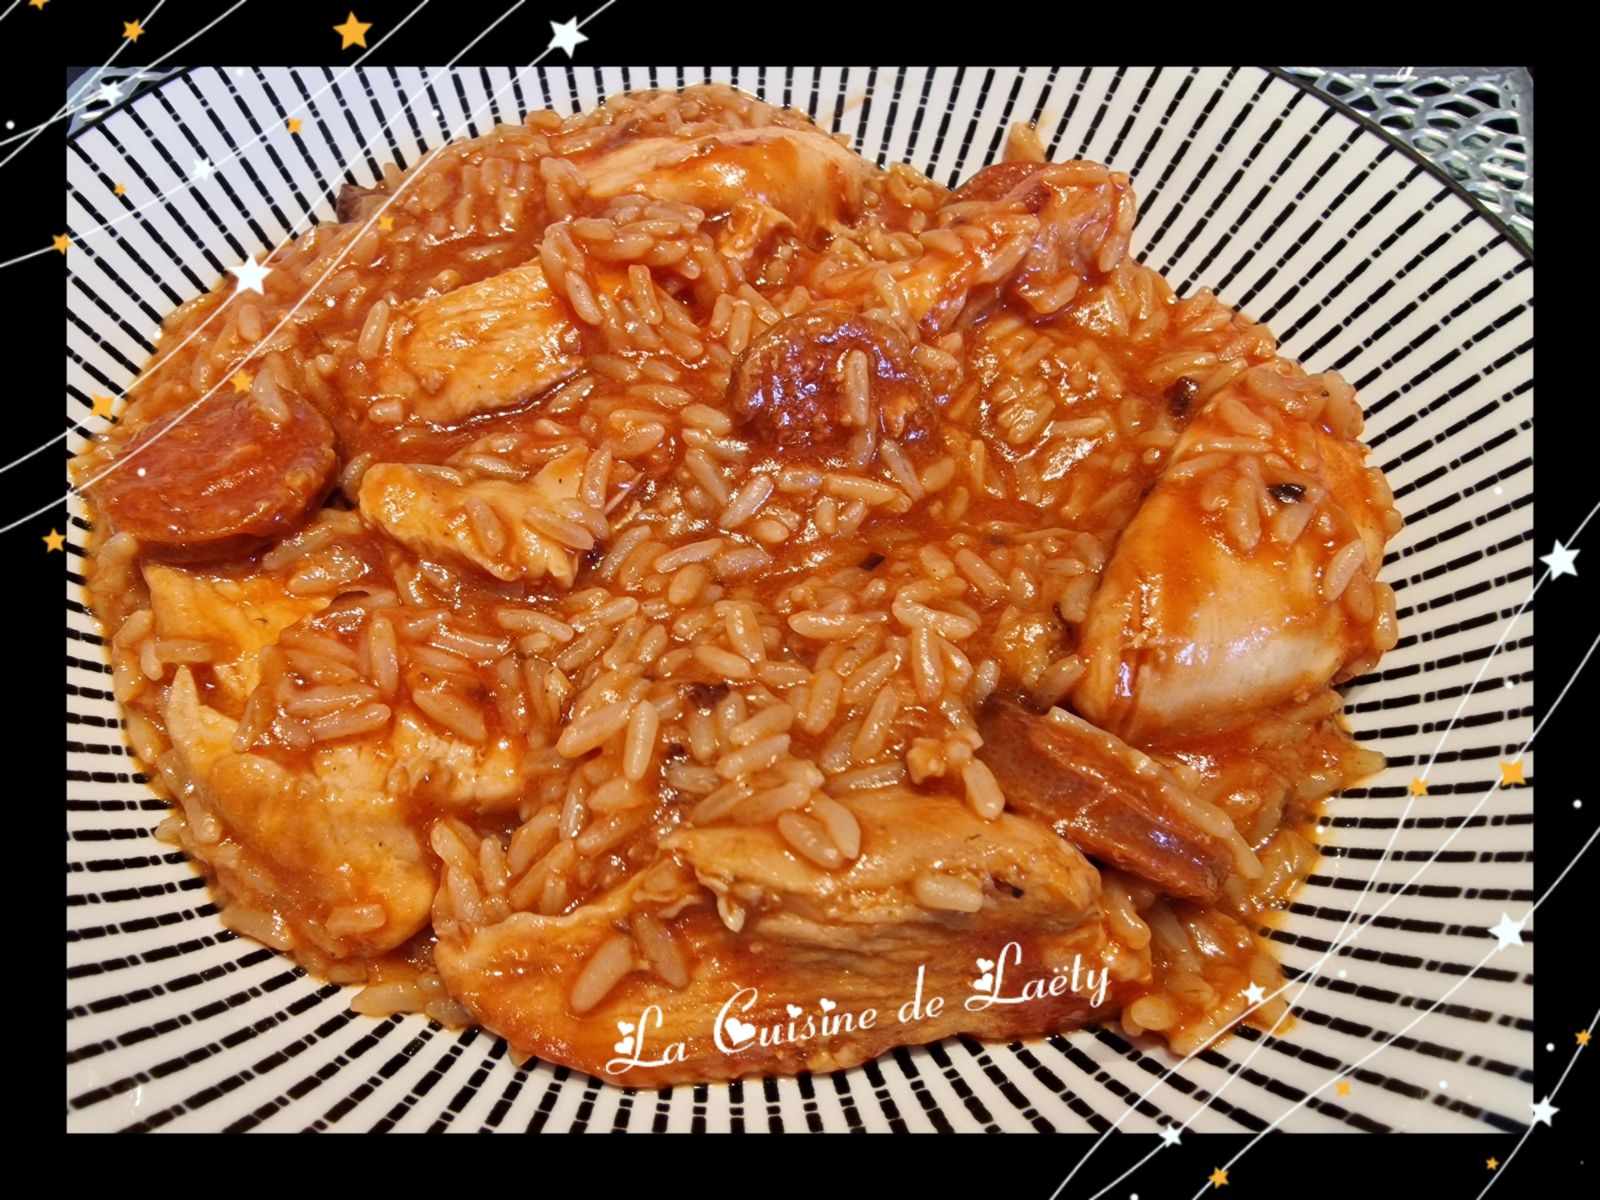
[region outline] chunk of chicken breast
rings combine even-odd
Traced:
[[[384,462],[367,469],[360,488],[359,503],[363,518],[422,556],[471,566],[501,580],[550,578],[569,587],[576,576],[578,555],[595,545],[594,531],[573,521],[566,506],[576,504],[587,451],[577,446],[546,465],[527,483],[488,478],[461,484],[417,466]]]
[[[272,913],[293,937],[336,957],[376,955],[398,947],[427,924],[434,891],[433,874],[420,839],[406,819],[402,801],[384,788],[391,761],[375,743],[329,747],[312,755],[310,772],[296,771],[262,755],[233,751],[236,723],[203,703],[188,667],[180,667],[168,689],[163,712],[174,749],[192,786],[183,800],[199,855],[216,873],[226,893],[236,901]],[[330,914],[352,908],[377,912],[371,928],[332,936],[323,928]]]
[[[1275,405],[1234,386],[1219,393],[1193,421],[1176,448],[1169,467],[1122,534],[1082,625],[1080,650],[1087,668],[1071,697],[1077,709],[1096,723],[1135,742],[1229,725],[1265,708],[1308,696],[1358,664],[1373,661],[1380,623],[1393,618],[1371,596],[1391,522],[1397,522],[1382,477],[1363,466],[1364,446],[1279,412]],[[1344,597],[1347,587],[1367,590],[1364,606]],[[1267,430],[1253,440],[1238,431],[1254,422]]]
[[[733,216],[718,248],[738,256],[752,250],[772,229],[788,228],[804,239],[852,216],[861,207],[862,185],[874,172],[873,166],[821,131],[775,126],[721,131],[693,139],[647,138],[629,142],[604,153],[583,167],[589,195],[600,201],[631,193],[698,208],[713,216]]]
[[[276,641],[281,632],[299,620],[326,607],[328,596],[296,596],[284,590],[279,580],[263,576],[214,575],[151,562],[144,567],[157,636],[162,640],[198,642],[213,648],[212,673],[223,695],[236,706],[242,706],[259,681],[259,651]]]
[[[515,406],[554,386],[578,369],[579,334],[564,305],[553,293],[539,264],[529,263],[399,309],[390,320],[389,343],[376,371],[380,393],[402,395],[410,412],[433,424],[450,424],[479,413]]]
[[[601,1074],[618,1055],[619,1023],[637,1024],[646,1005],[659,1006],[644,1034],[646,1054],[679,1040],[686,1050],[682,1062],[617,1071],[622,1082],[644,1084],[847,1067],[901,1043],[937,1040],[960,1032],[1000,1040],[1065,1027],[1093,1017],[1092,987],[1039,998],[1038,1002],[970,1009],[963,1004],[1009,943],[1018,944],[1007,993],[1081,955],[1082,968],[1101,970],[1109,944],[1098,906],[1099,874],[1074,848],[1037,824],[1007,815],[987,823],[952,798],[888,790],[849,799],[861,829],[861,856],[846,869],[831,872],[795,856],[768,825],[680,829],[662,843],[685,874],[682,894],[652,894],[654,870],[642,873],[591,903],[561,917],[519,913],[495,925],[443,933],[434,957],[451,993],[488,1027],[525,1052]],[[788,1025],[797,1011],[859,1013],[876,1008],[876,1027],[843,1029],[813,1040],[769,1044],[722,1021]],[[939,1013],[901,1025],[896,1012],[918,987],[920,969],[923,998],[943,997]],[[591,974],[601,954],[625,976],[614,988],[599,990]]]
[[[480,745],[447,735],[406,708],[396,715],[390,746],[395,761],[405,766],[410,776],[413,796],[423,801],[484,813],[514,809],[535,763],[520,739],[502,735]]]

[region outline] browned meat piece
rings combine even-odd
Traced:
[[[652,1084],[847,1067],[900,1044],[930,1041],[960,1033],[1003,1040],[1084,1023],[1104,1001],[1106,925],[1098,907],[1098,872],[1070,845],[1031,822],[1008,815],[987,823],[955,799],[888,790],[851,797],[850,810],[860,825],[861,855],[847,870],[828,870],[795,856],[770,825],[683,828],[662,842],[675,858],[563,916],[519,912],[498,923],[443,931],[434,956],[451,993],[479,1020],[523,1051],[601,1074],[618,1055],[619,1033],[634,1031],[646,1006],[659,1006],[645,1033],[648,1056],[679,1040],[686,1051],[682,1062],[611,1072],[621,1083]],[[1002,994],[1015,995],[1032,976],[1063,981],[1033,1003],[965,1007],[979,981],[1012,942],[1018,948],[1002,962]],[[874,1027],[839,1029],[813,1039],[786,1037],[776,1045],[753,1030],[870,1009],[879,1015]],[[942,996],[942,1011],[901,1024],[896,1011],[912,996],[921,968],[923,997]],[[1072,990],[1051,968],[1071,964],[1075,954],[1094,971]]]
[[[978,171],[950,195],[947,203],[951,205],[976,201],[990,202],[1003,199],[1019,189],[1021,184],[1033,178],[1049,164],[1028,162],[1009,162],[993,164]],[[1029,213],[1037,213],[1049,199],[1050,191],[1042,185],[1021,191],[1018,198]]]
[[[435,560],[469,564],[501,580],[549,578],[564,587],[573,584],[580,554],[594,545],[594,530],[557,514],[567,511],[601,524],[603,517],[576,500],[586,454],[581,448],[547,464],[531,481],[518,483],[491,479],[458,484],[408,464],[379,463],[366,472],[359,492],[362,517],[402,545]],[[483,544],[467,511],[475,506],[483,521],[500,532],[492,551]]]
[[[322,755],[308,771],[296,771],[262,755],[234,751],[235,722],[204,703],[189,668],[180,667],[165,697],[164,716],[175,749],[162,760],[163,777],[173,785],[191,822],[186,831],[195,844],[218,848],[209,862],[233,902],[271,925],[248,927],[257,937],[268,933],[280,949],[306,942],[335,957],[377,955],[397,948],[427,924],[434,892],[432,860],[408,818],[407,805],[384,788],[392,760],[382,747],[369,743]]]
[[[1399,528],[1386,482],[1363,462],[1367,450],[1353,439],[1280,417],[1277,401],[1263,401],[1241,387],[1225,389],[1195,411],[1161,478],[1119,539],[1081,629],[1078,650],[1087,666],[1071,697],[1075,708],[1095,723],[1141,744],[1220,728],[1307,697],[1370,666],[1394,636],[1392,597],[1376,580],[1387,538]],[[1254,426],[1268,466],[1260,484],[1236,464],[1226,506],[1207,501],[1229,475],[1194,468],[1212,460],[1209,447],[1239,440],[1238,428]],[[1253,546],[1241,546],[1226,519],[1241,491],[1259,533]],[[1171,392],[1187,408],[1192,389]],[[1346,581],[1336,591],[1328,580],[1337,573]]]
[[[279,390],[258,377],[254,393],[241,396],[214,395],[190,412],[172,413],[139,432],[92,491],[118,530],[131,533],[142,542],[200,552],[224,552],[291,531],[326,496],[336,467],[335,434],[327,420],[304,399]]]
[[[565,303],[553,294],[539,264],[530,263],[398,309],[389,331],[389,347],[378,365],[379,394],[399,395],[408,409],[427,422],[447,425],[484,412],[516,406],[554,385],[578,370],[578,331],[566,314]]]
[[[1149,759],[1149,772],[1136,773],[1133,764],[1140,753],[1095,730],[1030,713],[1014,701],[995,699],[986,704],[979,721],[984,743],[978,756],[990,767],[1005,794],[1009,808],[1040,819],[1084,851],[1150,881],[1171,894],[1213,903],[1234,861],[1224,837],[1200,828],[1182,808],[1176,785]],[[1127,752],[1108,754],[1107,741]]]
[[[379,189],[362,187],[352,184],[344,184],[340,189],[335,202],[335,211],[338,222],[345,223],[357,220],[361,214],[363,201],[370,196],[379,196],[384,193]]]
[[[711,215],[745,215],[745,221],[732,221],[741,231],[722,246],[725,252],[744,254],[774,229],[791,229],[804,239],[831,227],[860,209],[863,185],[874,173],[873,166],[821,131],[777,126],[725,130],[692,140],[676,137],[649,138],[627,142],[583,166],[589,195],[600,201],[631,193],[696,207]]]
[[[935,413],[930,394],[914,363],[908,339],[898,329],[874,318],[825,310],[805,312],[779,321],[751,343],[736,367],[729,388],[729,402],[740,420],[775,448],[788,452],[824,454],[844,444],[855,432],[875,421],[884,434],[912,447],[928,439]],[[868,398],[867,404],[852,403],[848,374],[859,370]]]
[[[1041,316],[1055,314],[1124,261],[1136,211],[1128,177],[1092,163],[1073,161],[1061,163],[1007,163],[983,169],[946,200],[939,227],[961,233],[960,251],[931,246],[914,264],[896,274],[896,283],[911,313],[929,334],[953,329],[960,315],[998,294],[1013,297]]]

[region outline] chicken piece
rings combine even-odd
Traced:
[[[888,790],[849,798],[861,830],[861,857],[835,872],[797,858],[769,825],[679,829],[662,843],[721,905],[684,874],[681,892],[657,892],[654,867],[566,916],[514,915],[499,924],[443,932],[434,958],[452,996],[519,1050],[600,1074],[619,1057],[619,1037],[644,1024],[644,1055],[659,1055],[669,1042],[683,1042],[682,1061],[611,1070],[623,1083],[650,1084],[849,1067],[899,1044],[931,1041],[963,1032],[998,1041],[1092,1020],[1110,946],[1098,907],[1099,875],[1070,845],[1031,822],[1008,816],[986,823],[955,799]],[[1079,990],[1066,987],[1027,1003],[965,1006],[966,998],[994,985],[994,964],[1002,962],[1001,992],[1015,996],[1028,978],[1051,979],[1054,966],[1069,969],[1080,954]],[[742,1028],[820,1021],[826,1013],[858,1015],[870,1007],[878,1014],[873,1028],[834,1029],[827,1037],[771,1039]],[[939,1013],[900,1023],[896,1014],[917,988],[920,969],[922,998],[943,997]],[[625,974],[613,988],[597,987],[595,975]]]
[[[646,138],[622,144],[583,166],[589,196],[601,201],[631,193],[695,207],[715,216],[737,215],[722,250],[738,255],[750,252],[772,229],[789,228],[804,240],[852,217],[861,208],[862,186],[875,169],[858,155],[820,131],[777,126],[724,130],[689,140],[674,138]]]
[[[409,710],[402,710],[396,717],[390,744],[394,760],[406,766],[412,781],[412,794],[422,801],[436,801],[453,808],[485,813],[515,809],[534,762],[520,740],[503,735],[481,745],[446,736]]]
[[[527,483],[488,479],[460,484],[420,466],[383,462],[368,469],[360,485],[359,504],[363,518],[420,555],[468,565],[503,581],[549,578],[570,587],[576,575],[579,555],[596,545],[592,529],[573,520],[571,513],[597,520],[599,515],[584,511],[577,498],[588,451],[578,446],[546,465]]]
[[[1133,742],[1229,726],[1260,710],[1306,697],[1375,658],[1394,615],[1374,583],[1387,537],[1399,523],[1381,475],[1363,466],[1364,447],[1283,413],[1236,386],[1220,393],[1195,417],[1176,448],[1168,468],[1122,535],[1087,611],[1079,648],[1087,668],[1071,697],[1078,712]],[[1239,433],[1254,424],[1262,430],[1254,437]]]
[[[1059,709],[1040,717],[1008,699],[990,699],[980,714],[979,728],[984,742],[977,755],[989,766],[1006,797],[1008,808],[1042,821],[1083,851],[1147,880],[1168,893],[1203,902],[1214,903],[1238,856],[1249,867],[1255,865],[1254,857],[1224,813],[1187,795],[1171,774],[1141,752]]]
[[[919,883],[931,874],[963,882],[977,907],[970,914],[979,926],[1003,927],[1012,922],[1076,923],[1093,902],[1099,884],[1095,871],[1074,849],[1054,843],[1033,823],[1007,816],[991,823],[978,818],[967,805],[948,798],[888,790],[853,797],[849,806],[861,827],[861,854],[846,870],[827,871],[791,853],[772,825],[722,825],[682,829],[663,840],[663,848],[679,854],[705,886],[729,904],[738,904],[740,894],[753,884],[763,898],[750,912],[747,926],[790,942],[842,949],[853,946],[865,952],[888,951],[908,937],[921,940],[909,927],[968,920],[920,899]]]
[[[266,371],[260,371],[249,395],[212,395],[197,406],[168,413],[143,428],[91,486],[92,495],[116,529],[191,558],[219,557],[253,549],[266,539],[291,531],[317,506],[330,488],[337,463],[334,432],[328,421],[304,399],[280,389]]]
[[[998,293],[1010,294],[1039,315],[1052,315],[1066,306],[1084,287],[1098,282],[1125,259],[1137,205],[1127,177],[1091,163],[1071,161],[1062,163],[1005,163],[985,168],[949,197],[939,213],[937,227],[960,234],[960,249],[930,245],[914,263],[896,272],[896,281],[911,314],[930,336],[949,330],[968,307]]]
[[[958,205],[976,202],[1003,202],[1014,196],[1023,211],[1036,214],[1042,210],[1050,197],[1049,189],[1041,184],[1040,179],[1050,164],[1041,162],[1012,161],[991,164],[981,169],[949,194],[947,205]]]
[[[513,407],[549,389],[579,369],[580,334],[537,263],[530,263],[399,309],[391,320],[388,345],[376,372],[380,394],[403,395],[411,412],[429,423],[448,425],[479,413]]]
[[[332,957],[377,955],[398,947],[428,923],[435,880],[423,845],[406,818],[403,801],[385,791],[391,759],[373,744],[333,746],[312,755],[310,772],[296,772],[271,759],[231,748],[236,723],[202,703],[189,668],[179,667],[164,700],[166,726],[189,785],[181,795],[198,855],[215,871],[223,888],[236,902],[271,912],[299,943],[309,942]],[[330,915],[347,918],[350,908],[379,914],[359,921],[365,928],[332,934],[324,928]]]
[[[860,184],[874,172],[870,164],[821,130],[776,125],[721,130],[690,139],[655,137],[630,141],[606,151],[583,167],[589,195],[601,200],[630,192],[719,212],[728,201],[757,197],[797,221],[827,219],[826,213],[840,213],[839,202],[854,199]],[[841,184],[849,195],[837,195]]]
[[[259,651],[275,642],[283,630],[328,605],[328,596],[296,596],[284,591],[279,580],[263,576],[208,575],[153,562],[143,567],[158,639],[207,643],[217,651],[209,666],[222,693],[236,706],[242,706],[259,681]]]

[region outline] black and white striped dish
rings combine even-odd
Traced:
[[[1526,1119],[1533,1075],[1531,945],[1513,946],[1468,976],[1491,943],[1485,928],[1532,898],[1532,789],[1493,790],[1498,768],[1531,733],[1532,615],[1516,615],[1532,588],[1532,268],[1521,244],[1412,153],[1285,77],[1255,69],[767,69],[709,74],[810,113],[880,163],[904,160],[950,184],[995,158],[1011,121],[1036,120],[1053,157],[1098,159],[1132,174],[1142,209],[1135,247],[1185,294],[1205,285],[1269,325],[1311,370],[1337,368],[1361,390],[1371,443],[1407,518],[1385,569],[1398,594],[1403,638],[1378,672],[1350,689],[1350,723],[1392,763],[1385,774],[1328,806],[1326,858],[1272,936],[1292,978],[1306,981],[1295,1027],[1273,1041],[1246,1030],[1163,1077],[1173,1057],[1101,1029],[1005,1047],[958,1040],[905,1051],[839,1075],[652,1092],[619,1088],[540,1063],[514,1070],[496,1039],[401,1018],[353,1016],[344,990],[305,977],[287,959],[224,930],[200,880],[179,854],[150,837],[163,814],[124,748],[98,634],[71,575],[67,594],[67,1122],[70,1129],[931,1130],[1148,1130],[1171,1118],[1203,1131],[1518,1128]],[[703,70],[550,66],[542,69],[188,70],[82,131],[66,149],[71,259],[67,417],[91,428],[90,396],[120,390],[150,353],[157,320],[249,254],[276,243],[308,210],[325,219],[340,182],[370,183],[389,159],[408,166],[455,130],[472,136],[539,105],[570,112],[623,89],[702,82]],[[1323,1085],[1395,1038],[1357,1070],[1359,1106]],[[1341,952],[1320,960],[1358,914],[1378,914]],[[1414,800],[1405,786],[1431,761],[1428,796]],[[306,117],[299,137],[283,133],[290,112]],[[192,180],[199,158],[217,169]],[[81,546],[81,508],[69,536]]]

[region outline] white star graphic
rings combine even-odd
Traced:
[[[1178,1145],[1181,1140],[1181,1128],[1177,1126],[1168,1126],[1163,1129],[1160,1135],[1161,1140],[1166,1148]]]
[[[196,158],[193,163],[190,174],[197,179],[206,178],[217,169],[211,164],[208,158]]]
[[[1536,1125],[1540,1123],[1551,1125],[1553,1116],[1560,1110],[1551,1104],[1549,1095],[1543,1101],[1532,1103],[1530,1107],[1532,1111],[1532,1123]]]
[[[553,50],[558,48],[564,50],[570,60],[577,45],[582,42],[589,40],[587,36],[581,33],[578,28],[577,19],[574,17],[564,24],[550,23],[553,34],[549,49]]]
[[[1570,549],[1556,539],[1553,551],[1549,554],[1541,557],[1540,560],[1549,566],[1551,579],[1564,575],[1576,576],[1575,559],[1581,551]]]
[[[1503,913],[1500,921],[1495,927],[1489,927],[1488,931],[1498,939],[1497,951],[1521,942],[1521,932],[1523,925],[1523,921],[1513,921],[1509,914]]]
[[[271,269],[248,258],[246,261],[228,270],[237,277],[239,291],[253,291],[259,294],[263,293],[262,285],[266,276],[270,273]]]
[[[122,98],[122,90],[120,85],[114,81],[100,86],[95,99],[109,103],[114,103]]]
[[[1254,1005],[1259,1005],[1264,1001],[1265,995],[1264,989],[1258,984],[1253,983],[1246,988],[1244,994],[1249,1004]]]

